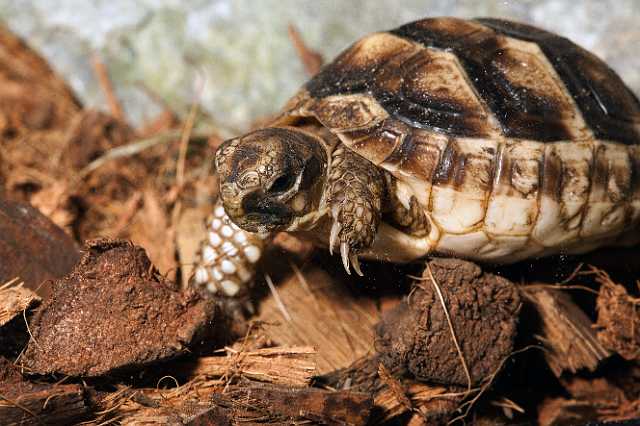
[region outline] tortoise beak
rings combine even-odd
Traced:
[[[265,195],[262,190],[257,190],[246,195],[242,201],[242,209],[244,213],[238,223],[239,226],[248,231],[253,232],[263,232],[265,229],[271,231],[284,228],[293,220],[294,214],[293,210],[288,206]]]

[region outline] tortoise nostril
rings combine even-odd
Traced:
[[[258,191],[254,191],[244,196],[242,200],[242,208],[245,213],[258,213],[264,210],[263,205],[262,198],[262,194]]]
[[[295,181],[295,176],[291,174],[282,174],[272,183],[267,192],[273,194],[279,193],[283,193],[289,190],[294,185]]]

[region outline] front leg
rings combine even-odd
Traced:
[[[373,243],[381,218],[383,200],[385,192],[385,185],[384,176],[380,169],[367,160],[343,146],[339,145],[332,153],[328,182],[327,202],[333,221],[329,241],[330,253],[339,244],[343,264],[346,270],[350,275],[350,263],[358,274],[362,275],[357,255],[359,251],[368,247]]]
[[[212,215],[208,217],[206,223],[206,236],[201,243],[193,275],[190,284],[206,295],[214,297],[225,310],[235,315],[245,307],[249,306],[249,291],[255,275],[257,264],[272,236],[261,235],[245,231],[233,223],[227,215],[221,203],[217,202]]]

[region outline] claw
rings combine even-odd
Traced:
[[[349,266],[349,247],[346,242],[342,242],[340,248],[342,260],[345,269],[347,273],[347,274],[351,275],[350,269]]]
[[[350,258],[351,264],[355,272],[360,276],[365,276],[362,272],[357,254],[353,253],[349,256]]]
[[[331,255],[333,255],[333,248],[337,245],[339,238],[339,233],[342,227],[338,221],[334,221],[331,229],[329,243],[329,250]]]

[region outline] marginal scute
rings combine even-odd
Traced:
[[[393,151],[385,160],[381,165],[401,180],[407,176],[425,181],[431,183],[440,165],[440,159],[442,154],[448,145],[449,140],[446,136],[441,134],[428,132],[420,129],[416,129],[401,138],[401,143],[398,143]]]
[[[540,185],[541,168],[544,152],[544,146],[538,142],[526,141],[511,141],[506,144],[503,157],[511,159],[508,167],[503,167],[502,172],[507,179],[505,183],[505,187],[519,192],[522,197],[529,199],[535,199]]]
[[[562,208],[563,220],[568,222],[577,215],[581,215],[582,210],[587,202],[590,188],[591,165],[593,160],[593,149],[590,143],[583,143],[577,142],[572,144],[557,144],[553,145],[555,151],[562,162],[562,184],[560,188],[560,201]]]
[[[539,142],[510,140],[504,145],[497,158],[493,189],[489,199],[484,225],[486,231],[496,238],[503,236],[528,236],[531,232],[538,214],[538,193],[540,186],[541,170],[544,159],[544,144]]]
[[[592,175],[593,188],[590,193],[587,209],[585,216],[582,237],[601,238],[610,236],[623,230],[630,214],[626,196],[628,190],[624,190],[626,178],[622,175],[618,177],[619,181],[616,183],[616,174],[625,173],[620,170],[630,165],[629,150],[618,144],[608,144],[596,141],[594,164]],[[620,185],[623,191],[610,192],[614,185]],[[631,176],[629,174],[629,183]]]
[[[310,112],[313,113],[320,123],[336,132],[345,132],[371,128],[386,118],[388,114],[377,102],[373,97],[363,94],[353,94],[355,95],[331,96],[319,100],[310,107]]]
[[[430,206],[433,219],[444,231],[451,233],[466,233],[483,222],[485,214],[494,171],[494,164],[497,152],[497,141],[487,140],[457,139],[451,141],[443,153],[440,163],[434,175]]]

